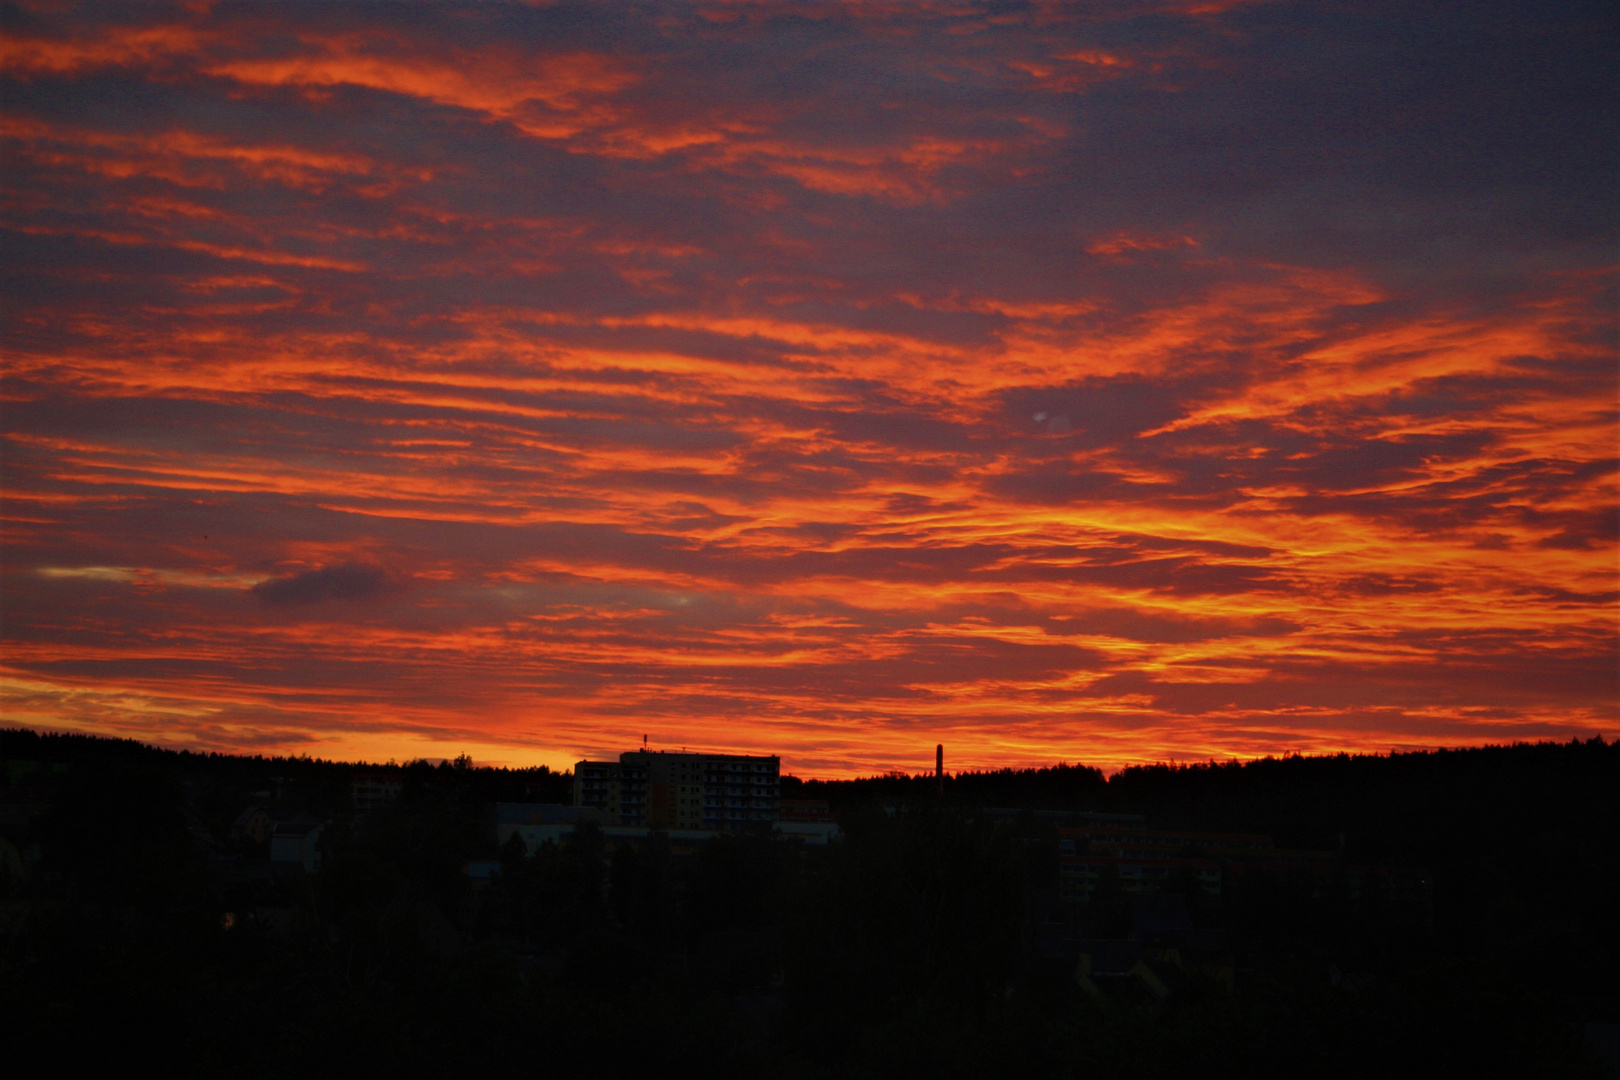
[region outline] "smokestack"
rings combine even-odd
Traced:
[[[944,789],[943,758],[943,744],[937,744],[936,749],[936,778],[939,798],[943,800]]]

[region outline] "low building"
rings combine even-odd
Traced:
[[[784,836],[797,839],[814,846],[823,846],[842,835],[828,803],[824,800],[782,800],[778,802],[778,819],[774,827],[775,831]]]
[[[352,800],[357,813],[366,813],[398,799],[402,792],[403,786],[400,780],[383,774],[364,773],[353,776],[351,788]]]
[[[1182,856],[1225,858],[1253,857],[1258,853],[1268,853],[1274,849],[1272,838],[1264,835],[1202,832],[1183,830],[1156,830],[1138,826],[1084,824],[1078,827],[1059,828],[1060,843],[1064,852],[1080,850],[1093,854],[1111,854],[1126,857],[1149,857]]]
[[[521,838],[527,851],[532,852],[547,842],[558,843],[580,823],[589,822],[599,825],[611,824],[607,814],[597,808],[554,804],[518,803],[496,803],[496,842],[498,847],[504,847],[515,835]]]
[[[312,873],[319,869],[321,861],[320,843],[325,824],[309,819],[278,822],[270,834],[270,860],[272,865],[285,869],[300,869],[306,873]]]
[[[1088,856],[1064,855],[1060,869],[1060,896],[1067,902],[1085,903],[1089,901],[1108,875],[1116,877],[1120,893],[1136,895],[1161,891],[1174,885],[1188,886],[1207,895],[1219,896],[1222,883],[1222,865],[1218,860],[1205,859],[1125,857],[1108,855]]]
[[[1058,829],[1061,861],[1060,880],[1061,897],[1068,902],[1087,903],[1106,877],[1116,878],[1120,892],[1131,896],[1158,892],[1174,886],[1212,896],[1220,895],[1227,870],[1237,860],[1269,859],[1277,855],[1270,837],[1262,835],[1148,829],[1125,815],[1092,815],[1086,815],[1081,826]]]
[[[1340,852],[1277,848],[1269,835],[1163,830],[1095,823],[1080,827],[1059,829],[1061,900],[1071,903],[1087,904],[1106,880],[1116,884],[1120,894],[1139,897],[1167,891],[1214,896],[1242,888],[1246,879],[1258,877],[1310,882],[1315,889],[1341,888],[1352,908],[1375,895],[1382,904],[1421,913],[1424,919],[1432,919],[1432,875],[1424,868],[1371,867],[1347,865]]]
[[[1107,827],[1117,829],[1137,829],[1146,827],[1146,816],[1136,814],[1044,809],[1034,809],[1026,807],[987,807],[980,812],[988,820],[1008,824],[1015,823],[1027,815],[1036,821],[1052,823],[1061,826],[1090,827]]]

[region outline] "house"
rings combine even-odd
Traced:
[[[251,806],[240,813],[231,826],[229,835],[231,840],[238,843],[249,842],[259,845],[266,844],[276,823],[274,817],[262,806]]]
[[[306,817],[277,823],[270,834],[270,860],[272,865],[285,869],[312,873],[319,869],[321,861],[320,843],[325,825]]]
[[[1089,996],[1097,1000],[1120,1000],[1146,1004],[1161,1002],[1170,996],[1176,977],[1170,964],[1150,959],[1140,943],[1132,941],[1094,940],[1080,942],[1078,959],[1073,975],[1074,982]]]

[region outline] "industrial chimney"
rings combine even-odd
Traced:
[[[943,744],[936,744],[936,777],[939,799],[943,801],[944,787],[943,760]]]

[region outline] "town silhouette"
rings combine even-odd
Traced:
[[[566,771],[482,767],[468,759],[386,765],[164,751],[129,741],[1,730],[5,934],[0,937],[0,1009],[37,1057],[68,1066],[183,1048],[183,1075],[543,1070],[606,1078],[636,1067],[791,1077],[1315,1075],[1598,1075],[1617,1020],[1612,987],[1620,903],[1620,744],[1596,740],[1370,756],[1303,757],[1126,769],[1110,777],[1081,765],[824,781],[781,775],[777,758],[633,751]]]

